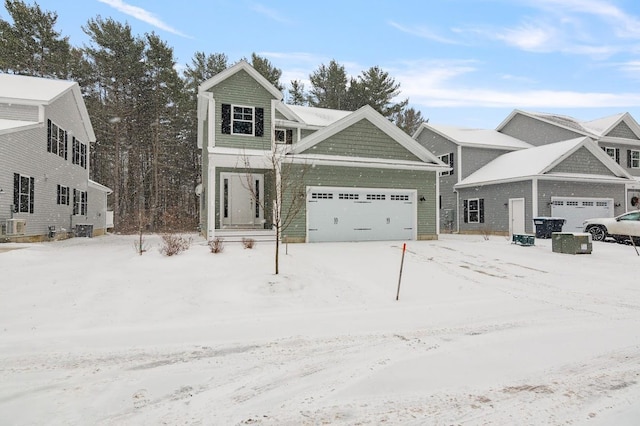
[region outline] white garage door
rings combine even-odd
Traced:
[[[553,217],[561,217],[567,220],[563,227],[563,232],[583,232],[582,224],[584,220],[592,218],[609,217],[614,217],[614,204],[613,199],[587,198],[563,197],[552,197],[551,213]]]
[[[348,241],[403,240],[412,240],[416,238],[416,190],[410,190],[348,188],[309,187],[307,193],[307,234],[309,242]]]

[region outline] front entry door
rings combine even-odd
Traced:
[[[510,235],[517,234],[525,234],[525,202],[524,198],[518,198],[516,199],[509,199],[509,231]]]
[[[249,175],[245,174],[221,173],[221,193],[220,202],[222,225],[236,227],[251,227],[262,226],[263,220],[263,210],[261,206],[263,199],[264,189],[263,174],[253,174]],[[248,182],[249,178],[252,183],[250,186]]]

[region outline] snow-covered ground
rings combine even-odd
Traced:
[[[282,249],[281,275],[273,275],[273,243],[259,243],[250,251],[238,243],[227,243],[223,254],[211,254],[205,242],[195,236],[190,250],[169,258],[159,254],[160,237],[147,236],[149,251],[140,257],[134,252],[134,236],[114,236],[25,245],[0,244],[0,248],[23,247],[0,253],[0,424],[201,424],[205,425],[428,424],[542,424],[631,425],[640,422],[640,259],[632,247],[609,243],[593,243],[593,254],[573,255],[553,253],[550,240],[537,240],[534,247],[515,246],[503,237],[442,235],[439,241],[408,242],[399,301],[395,301],[402,242],[299,244]]]

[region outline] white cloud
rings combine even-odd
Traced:
[[[476,71],[474,63],[467,61],[425,61],[405,64],[406,69],[395,69],[396,80],[401,83],[402,97],[409,97],[411,104],[431,108],[435,107],[516,108],[539,108],[544,109],[575,108],[636,107],[640,106],[640,93],[583,92],[567,90],[506,90],[484,86],[471,87],[460,79]]]
[[[495,33],[494,37],[499,40],[503,41],[507,44],[514,46],[523,50],[534,51],[548,51],[553,50],[554,41],[557,40],[556,31],[548,26],[537,24],[526,23],[516,28],[506,29],[501,32]]]
[[[120,0],[97,0],[100,2],[108,5],[123,13],[157,28],[185,38],[192,38],[177,30],[165,23],[151,12],[139,7],[128,4]]]
[[[439,35],[427,28],[422,26],[418,27],[408,27],[392,21],[390,20],[389,25],[405,33],[416,36],[422,38],[446,44],[457,44],[457,42],[453,40]]]
[[[274,21],[282,23],[290,23],[290,20],[280,14],[280,13],[273,9],[271,9],[261,4],[253,3],[250,7],[251,10],[264,16]]]

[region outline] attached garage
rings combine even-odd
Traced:
[[[399,240],[415,240],[417,231],[416,190],[368,188],[307,187],[307,242],[350,241]]]
[[[592,218],[614,217],[614,200],[609,198],[587,198],[565,197],[551,197],[551,215],[554,217],[559,217],[567,220],[563,227],[563,232],[582,232],[582,224],[584,220]]]

